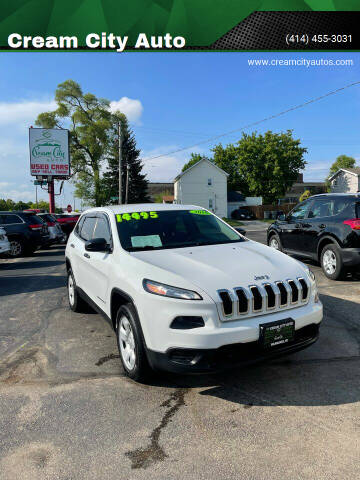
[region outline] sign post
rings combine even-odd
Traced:
[[[55,196],[54,179],[68,179],[70,175],[69,135],[68,129],[57,129],[31,128],[29,129],[30,170],[30,174],[37,177],[41,176],[47,178],[49,198],[49,207],[50,213],[55,213]]]

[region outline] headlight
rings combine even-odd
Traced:
[[[305,269],[307,273],[307,274],[311,281],[315,282],[315,275],[311,269],[307,266],[305,264]]]
[[[162,296],[180,299],[189,300],[202,300],[202,297],[198,293],[193,291],[171,286],[153,281],[144,278],[143,283],[143,288],[149,293]]]

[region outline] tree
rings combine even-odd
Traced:
[[[243,134],[241,139],[236,144],[236,151],[237,169],[234,168],[233,178],[235,178],[234,183],[243,186],[239,189],[247,195],[263,197],[265,203],[275,203],[277,199],[283,197],[286,191],[296,180],[300,170],[304,169],[306,163],[304,159],[304,155],[308,150],[300,146],[300,140],[293,138],[291,129],[283,133],[274,133],[268,130],[264,135],[255,133],[249,134]],[[233,145],[230,149],[232,152]],[[235,157],[233,161],[235,164]],[[226,166],[224,168],[226,172]]]
[[[330,177],[336,173],[339,169],[344,168],[354,168],[355,166],[356,160],[352,157],[345,155],[339,155],[333,163],[330,168],[328,177],[327,177],[325,182],[327,190],[330,191]]]
[[[302,202],[308,199],[311,195],[311,191],[309,190],[305,190],[302,194],[299,199],[300,202]]]
[[[63,122],[69,123],[70,137],[70,150],[72,161],[72,169],[74,173],[79,173],[83,176],[87,176],[93,185],[92,198],[93,204],[100,207],[102,197],[100,171],[104,158],[109,146],[109,142],[112,137],[109,133],[113,131],[116,118],[109,110],[109,100],[98,98],[90,93],[84,94],[79,84],[72,80],[68,80],[58,85],[55,94],[55,99],[58,106],[55,111],[42,113],[37,116],[36,124],[44,128],[63,128]]]
[[[183,172],[194,165],[201,160],[205,158],[205,159],[212,161],[211,159],[209,159],[209,158],[197,153],[191,153],[190,158],[190,160],[183,166],[182,171]]]
[[[241,191],[244,195],[248,195],[249,191],[248,184],[244,175],[240,173],[239,166],[239,162],[238,147],[232,144],[229,144],[224,148],[221,143],[217,145],[211,150],[214,152],[214,162],[217,166],[229,174],[227,184],[229,191]]]
[[[142,173],[143,164],[140,158],[140,150],[137,149],[135,137],[129,126],[126,116],[117,111],[114,115],[117,121],[110,134],[110,146],[108,154],[106,157],[107,165],[107,170],[103,176],[102,185],[103,199],[104,203],[111,203],[111,197],[118,197],[119,160],[118,137],[118,132],[117,123],[121,121],[122,155],[122,204],[125,200],[127,166],[129,166],[129,180],[128,203],[145,203],[150,202],[150,198],[148,194],[148,183],[146,179],[146,175]]]

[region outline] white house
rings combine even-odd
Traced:
[[[329,178],[331,186],[331,193],[355,193],[360,191],[360,166],[355,168],[341,168],[334,174]]]
[[[219,217],[227,217],[227,180],[228,174],[223,170],[208,160],[204,158],[177,176],[174,181],[174,203],[181,204],[191,204],[201,206],[212,211]]]

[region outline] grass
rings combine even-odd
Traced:
[[[224,217],[222,219],[231,226],[234,227],[239,227],[244,225],[243,223],[237,220]]]
[[[260,219],[260,221],[267,223],[273,223],[276,221],[273,219]]]

